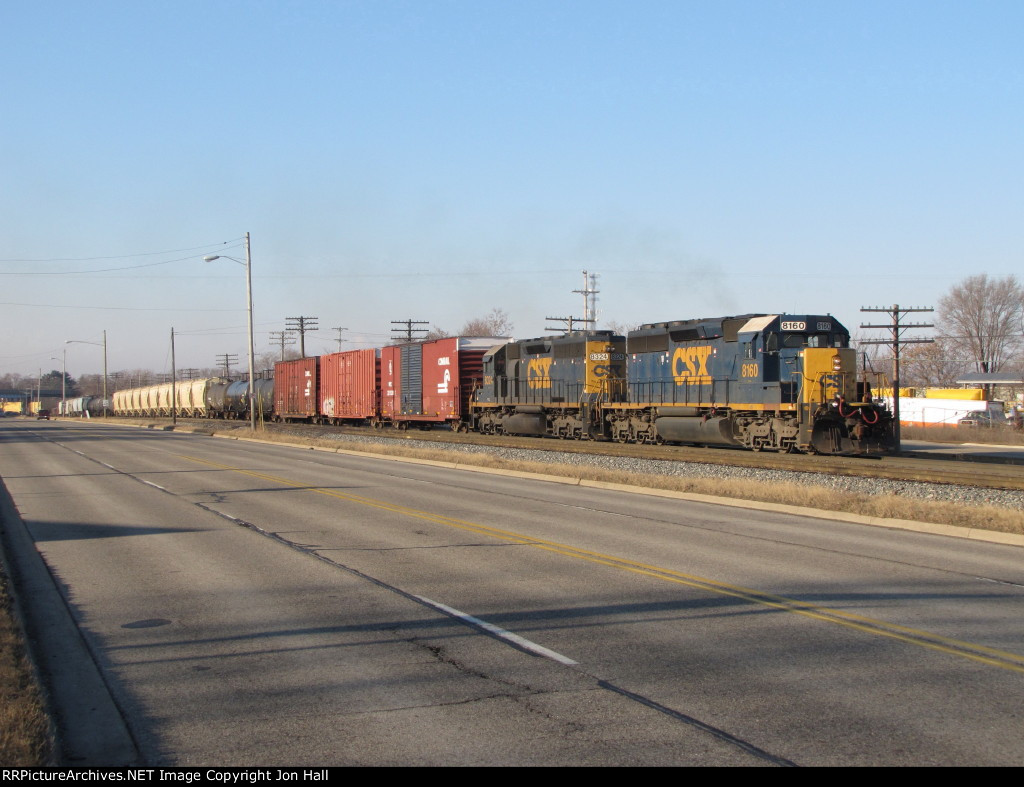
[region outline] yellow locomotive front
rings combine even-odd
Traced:
[[[806,347],[799,352],[801,385],[800,396],[802,448],[822,454],[878,454],[890,452],[894,445],[892,416],[885,407],[873,401],[869,383],[857,381],[856,354],[855,349],[835,347]]]

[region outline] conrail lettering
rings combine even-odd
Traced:
[[[709,345],[692,347],[688,346],[680,346],[675,350],[672,360],[672,371],[674,380],[677,385],[682,385],[689,382],[702,383],[711,383],[711,378],[708,368],[708,360],[712,352],[712,347]]]
[[[529,360],[527,368],[527,375],[528,387],[532,389],[550,389],[551,385],[550,374],[550,369],[553,358],[534,358]]]

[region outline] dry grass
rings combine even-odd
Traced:
[[[22,633],[14,619],[5,576],[0,568],[0,763],[7,767],[28,767],[49,765],[53,749],[50,733],[50,724],[32,668],[25,654]]]
[[[809,484],[724,480],[705,478],[686,478],[628,473],[600,468],[505,460],[488,454],[477,454],[407,446],[396,440],[395,445],[370,443],[355,446],[321,438],[307,438],[266,432],[259,435],[260,439],[278,442],[422,459],[624,484],[633,486],[762,502],[776,503],[890,519],[898,519],[1024,535],[1024,512],[990,505],[972,505],[909,499],[895,495],[865,496]]]
[[[1016,446],[1024,445],[1024,431],[1011,428],[974,428],[951,426],[917,427],[903,425],[901,429],[901,440],[916,440],[934,442],[993,444]]]

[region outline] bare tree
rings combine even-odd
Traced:
[[[954,387],[958,378],[970,369],[971,361],[963,357],[962,352],[958,350],[948,338],[940,337],[934,343],[909,345],[902,350],[901,384],[911,387],[932,387],[945,388]]]
[[[500,308],[493,308],[489,314],[467,321],[459,333],[464,336],[511,336],[514,325],[508,313]]]
[[[938,312],[940,332],[945,334],[950,346],[962,357],[969,358],[979,372],[998,372],[1022,345],[1021,320],[1024,305],[1024,289],[1013,274],[1002,279],[991,279],[985,274],[969,277],[951,289],[949,293],[940,299]]]
[[[618,321],[605,321],[602,327],[603,329],[610,330],[619,335],[626,336],[633,328],[625,324]]]
[[[425,341],[431,341],[449,337],[451,334],[445,330],[434,325],[424,338]]]

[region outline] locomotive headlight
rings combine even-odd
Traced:
[[[839,355],[834,355],[832,363],[834,371],[841,371],[842,367],[842,361]]]

